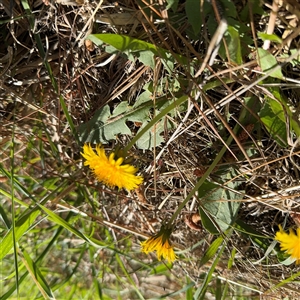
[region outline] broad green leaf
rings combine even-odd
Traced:
[[[240,34],[238,30],[232,26],[228,25],[227,32],[227,34],[225,34],[225,38],[227,45],[230,58],[230,60],[234,62],[239,65],[243,64],[241,47],[240,38]]]
[[[282,121],[282,117],[284,117],[284,113],[281,106],[279,102],[270,98],[268,98],[265,103],[259,114],[261,120],[265,126],[265,127],[272,137],[276,140],[278,144],[284,147],[288,146],[287,145],[287,133],[286,122]]]
[[[239,65],[243,63],[242,55],[241,38],[240,39],[241,33],[241,26],[236,26],[236,27],[230,24],[228,24],[227,30],[224,35],[224,37],[226,44],[227,49],[222,41],[218,52],[221,58],[225,60],[229,60]],[[213,18],[211,17],[209,22],[213,24],[209,27],[211,27],[215,26],[215,20],[210,20]],[[236,22],[231,19],[230,18],[230,23],[233,23]],[[214,33],[216,29],[213,29],[212,33]]]
[[[274,113],[278,115],[280,119],[284,122],[290,121],[290,128],[293,129],[297,137],[299,137],[300,135],[300,130],[299,119],[298,121],[299,116],[295,113],[292,112],[292,110],[296,112],[297,111],[296,107],[294,107],[290,104],[288,105],[287,101],[284,96],[278,88],[270,88],[270,90],[274,96],[277,100],[277,101],[271,98],[269,99],[269,103]]]
[[[225,16],[228,18],[230,17],[235,18],[237,17],[237,12],[236,7],[233,1],[223,0],[219,0],[218,6],[219,4],[219,10],[222,10]]]
[[[289,122],[289,128],[294,131],[295,134],[298,138],[300,135],[300,127],[298,117],[295,113],[291,112],[296,110],[296,108],[291,106],[291,104],[288,105],[287,101],[283,95],[278,88],[269,88],[275,99],[266,96],[265,104],[259,114],[259,115],[266,128],[272,137],[282,146],[287,146],[287,122]]]
[[[267,34],[262,32],[258,32],[257,34],[260,39],[264,41],[267,40],[269,40],[273,42],[281,44],[282,43],[282,39],[280,38],[275,34]]]
[[[204,228],[212,234],[219,234],[220,232],[220,228],[219,230],[218,226],[214,220],[213,216],[207,211],[201,207],[199,207],[199,211],[201,219],[202,224]]]
[[[143,113],[145,109],[149,111],[151,107],[151,102],[138,109],[134,110],[132,107],[128,106],[127,101],[125,101],[120,103],[113,114],[110,113],[110,107],[107,105],[100,109],[96,111],[92,119],[85,123],[79,126],[79,132],[80,140],[84,142],[100,143],[105,144],[111,140],[115,140],[116,136],[119,134],[126,134],[131,135],[131,131],[126,124],[126,122],[130,116],[136,112],[139,116]],[[138,111],[142,109],[142,112]],[[126,110],[126,106],[127,108],[127,113]]]
[[[277,62],[276,58],[270,53],[268,51],[261,48],[259,48],[258,51],[258,61],[261,68],[263,72],[267,73],[268,72],[278,65]],[[281,70],[282,69],[279,69],[270,74],[271,77],[282,79],[284,78],[282,73]]]
[[[199,208],[203,225],[207,230],[214,234],[220,233],[220,229],[222,232],[228,229],[235,221],[238,211],[240,204],[237,200],[241,197],[232,191],[237,187],[237,183],[231,182],[227,185],[228,189],[222,187],[206,180],[197,193],[201,199],[202,204]],[[226,175],[221,177],[224,181],[230,180],[234,175],[233,170]]]
[[[202,24],[202,16],[200,2],[202,1],[186,0],[185,7],[186,14],[188,18],[188,21],[191,25],[193,29],[195,35],[199,34]]]
[[[266,12],[261,4],[261,0],[251,0],[251,5],[245,5],[241,12],[239,12],[239,17],[242,21],[245,24],[249,24],[250,20],[250,15],[257,15],[262,16],[266,14]]]

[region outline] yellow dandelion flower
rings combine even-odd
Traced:
[[[169,240],[170,234],[171,236],[172,229],[168,229],[167,227],[163,225],[160,230],[159,233],[152,237],[141,243],[141,251],[147,254],[150,252],[156,251],[158,259],[160,261],[162,257],[163,258],[168,260],[168,262],[174,262],[177,257],[174,252],[173,246]]]
[[[293,229],[289,229],[289,233],[284,232],[280,224],[279,226],[279,231],[276,233],[275,240],[279,241],[281,250],[284,251],[288,254],[293,258],[295,259],[297,264],[300,264],[300,228],[297,228],[296,235]]]
[[[90,168],[93,172],[98,181],[102,182],[108,186],[112,187],[116,186],[120,188],[124,188],[128,190],[132,190],[138,187],[143,181],[143,176],[136,176],[135,174],[139,169],[131,165],[127,164],[123,164],[124,160],[124,157],[120,157],[115,160],[116,153],[111,153],[108,158],[102,145],[98,144],[96,147],[96,151],[95,153],[90,144],[85,144],[83,147],[83,151],[82,155],[86,160],[84,164]]]

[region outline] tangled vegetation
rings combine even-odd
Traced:
[[[299,44],[300,4],[298,0],[246,1],[212,0],[126,0],[118,2],[86,0],[24,0],[20,1],[2,0],[0,4],[0,126],[1,130],[0,191],[0,217],[1,299],[83,299],[299,299],[300,253],[300,143],[300,48]]]

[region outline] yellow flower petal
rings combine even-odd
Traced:
[[[159,260],[161,260],[161,257],[169,261],[167,262],[173,262],[175,261],[177,257],[175,254],[173,247],[170,242],[169,239],[171,231],[169,229],[165,229],[163,225],[160,231],[157,235],[156,235],[152,237],[141,243],[141,251],[147,254],[150,252],[152,252],[156,251],[158,259]]]
[[[275,240],[279,241],[281,250],[286,252],[288,254],[293,258],[296,259],[296,263],[300,265],[300,228],[297,228],[296,235],[295,233],[291,228],[289,232],[289,233],[284,232],[280,224],[279,226],[279,231],[276,233]]]
[[[105,151],[101,144],[96,146],[96,153],[88,143],[83,146],[83,151],[82,155],[86,160],[84,165],[88,166],[93,172],[98,181],[102,182],[108,186],[112,187],[116,186],[120,188],[124,188],[128,190],[132,190],[138,187],[143,181],[143,176],[136,176],[135,173],[139,170],[133,166],[127,164],[123,165],[124,159],[125,158],[121,157],[115,160],[116,153],[111,153],[108,158],[105,153]]]

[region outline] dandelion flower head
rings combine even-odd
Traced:
[[[293,229],[290,229],[288,234],[282,228],[280,224],[279,226],[279,231],[276,233],[275,240],[279,241],[281,250],[286,252],[288,254],[293,258],[295,259],[297,264],[300,264],[300,228],[297,228],[296,233],[296,235]]]
[[[159,233],[152,237],[141,243],[141,251],[147,254],[150,252],[156,251],[158,259],[159,260],[161,260],[161,257],[169,261],[167,262],[172,262],[176,260],[177,256],[175,255],[173,247],[169,239],[172,229],[168,229],[164,224],[159,232]]]
[[[125,157],[120,157],[115,159],[117,153],[113,152],[107,158],[105,151],[102,145],[98,144],[96,147],[96,153],[92,148],[90,144],[84,144],[83,149],[82,155],[86,160],[84,165],[88,166],[93,172],[98,181],[102,182],[108,186],[112,187],[116,186],[120,188],[124,188],[130,191],[137,188],[143,181],[143,177],[135,175],[138,169],[131,165],[127,164],[123,164]]]

